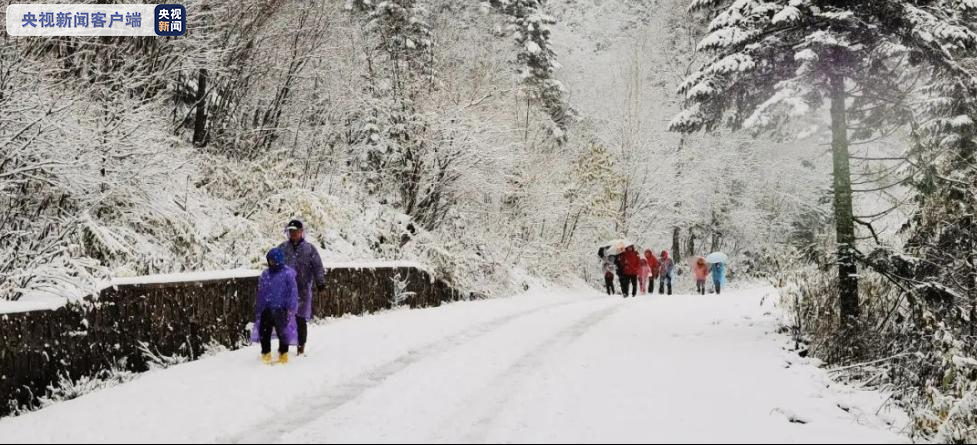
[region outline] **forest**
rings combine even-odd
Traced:
[[[461,291],[491,297],[510,295],[535,279],[600,286],[599,243],[623,237],[682,259],[721,250],[732,256],[731,279],[768,281],[783,289],[788,332],[800,353],[821,359],[849,382],[886,390],[912,417],[912,438],[942,442],[977,441],[977,131],[977,0],[488,0],[184,0],[189,28],[185,37],[20,38],[0,35],[0,300],[69,299],[90,294],[108,277],[260,267],[267,249],[281,242],[286,221],[300,217],[326,260],[408,260],[430,265],[435,274]]]

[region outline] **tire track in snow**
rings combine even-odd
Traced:
[[[377,366],[360,377],[329,388],[323,392],[297,400],[293,405],[303,407],[302,412],[295,415],[281,412],[277,413],[253,429],[219,438],[218,443],[276,443],[281,436],[300,427],[309,424],[357,399],[365,393],[391,377],[421,361],[439,356],[474,340],[488,335],[517,321],[544,312],[572,305],[592,303],[601,300],[596,298],[550,304],[500,317],[481,323],[444,339],[428,343],[410,350],[401,356]],[[280,419],[287,419],[284,423]]]
[[[498,416],[512,400],[521,386],[552,357],[587,334],[594,328],[623,309],[626,305],[618,304],[594,313],[559,331],[547,340],[526,352],[488,384],[483,394],[489,394],[488,398],[484,400],[474,397],[469,398],[463,406],[473,406],[465,412],[476,414],[468,417],[464,412],[444,424],[440,431],[450,431],[452,426],[469,423],[456,420],[462,418],[474,419],[468,432],[460,439],[460,443],[486,443],[495,421]],[[439,437],[438,442],[457,439],[448,437]]]

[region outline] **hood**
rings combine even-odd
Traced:
[[[285,252],[279,248],[275,248],[268,252],[266,259],[268,263],[269,268],[274,271],[280,270],[284,267],[285,263]]]

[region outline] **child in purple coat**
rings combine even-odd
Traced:
[[[272,330],[276,333],[279,340],[279,364],[286,364],[288,360],[289,346],[297,344],[297,330],[295,320],[295,316],[298,309],[298,288],[296,282],[296,272],[286,265],[285,254],[283,250],[277,248],[270,251],[267,255],[268,269],[262,273],[259,282],[255,315],[255,322],[252,334],[252,342],[260,342],[261,346],[262,361],[267,364],[272,364],[271,347]]]

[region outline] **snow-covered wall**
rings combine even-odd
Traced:
[[[257,273],[237,271],[223,276],[215,274],[160,277],[115,283],[102,291],[98,297],[56,309],[0,314],[0,392],[4,399],[0,405],[0,416],[13,412],[17,407],[30,406],[64,375],[74,380],[114,368],[138,372],[147,371],[149,363],[144,348],[163,356],[184,356],[194,360],[215,344],[232,349],[245,346],[254,313]],[[332,265],[327,275],[327,289],[315,296],[314,312],[317,318],[368,313],[390,308],[397,302],[412,307],[427,307],[471,297],[461,294],[443,281],[435,278],[421,266],[404,263],[357,264]]]

